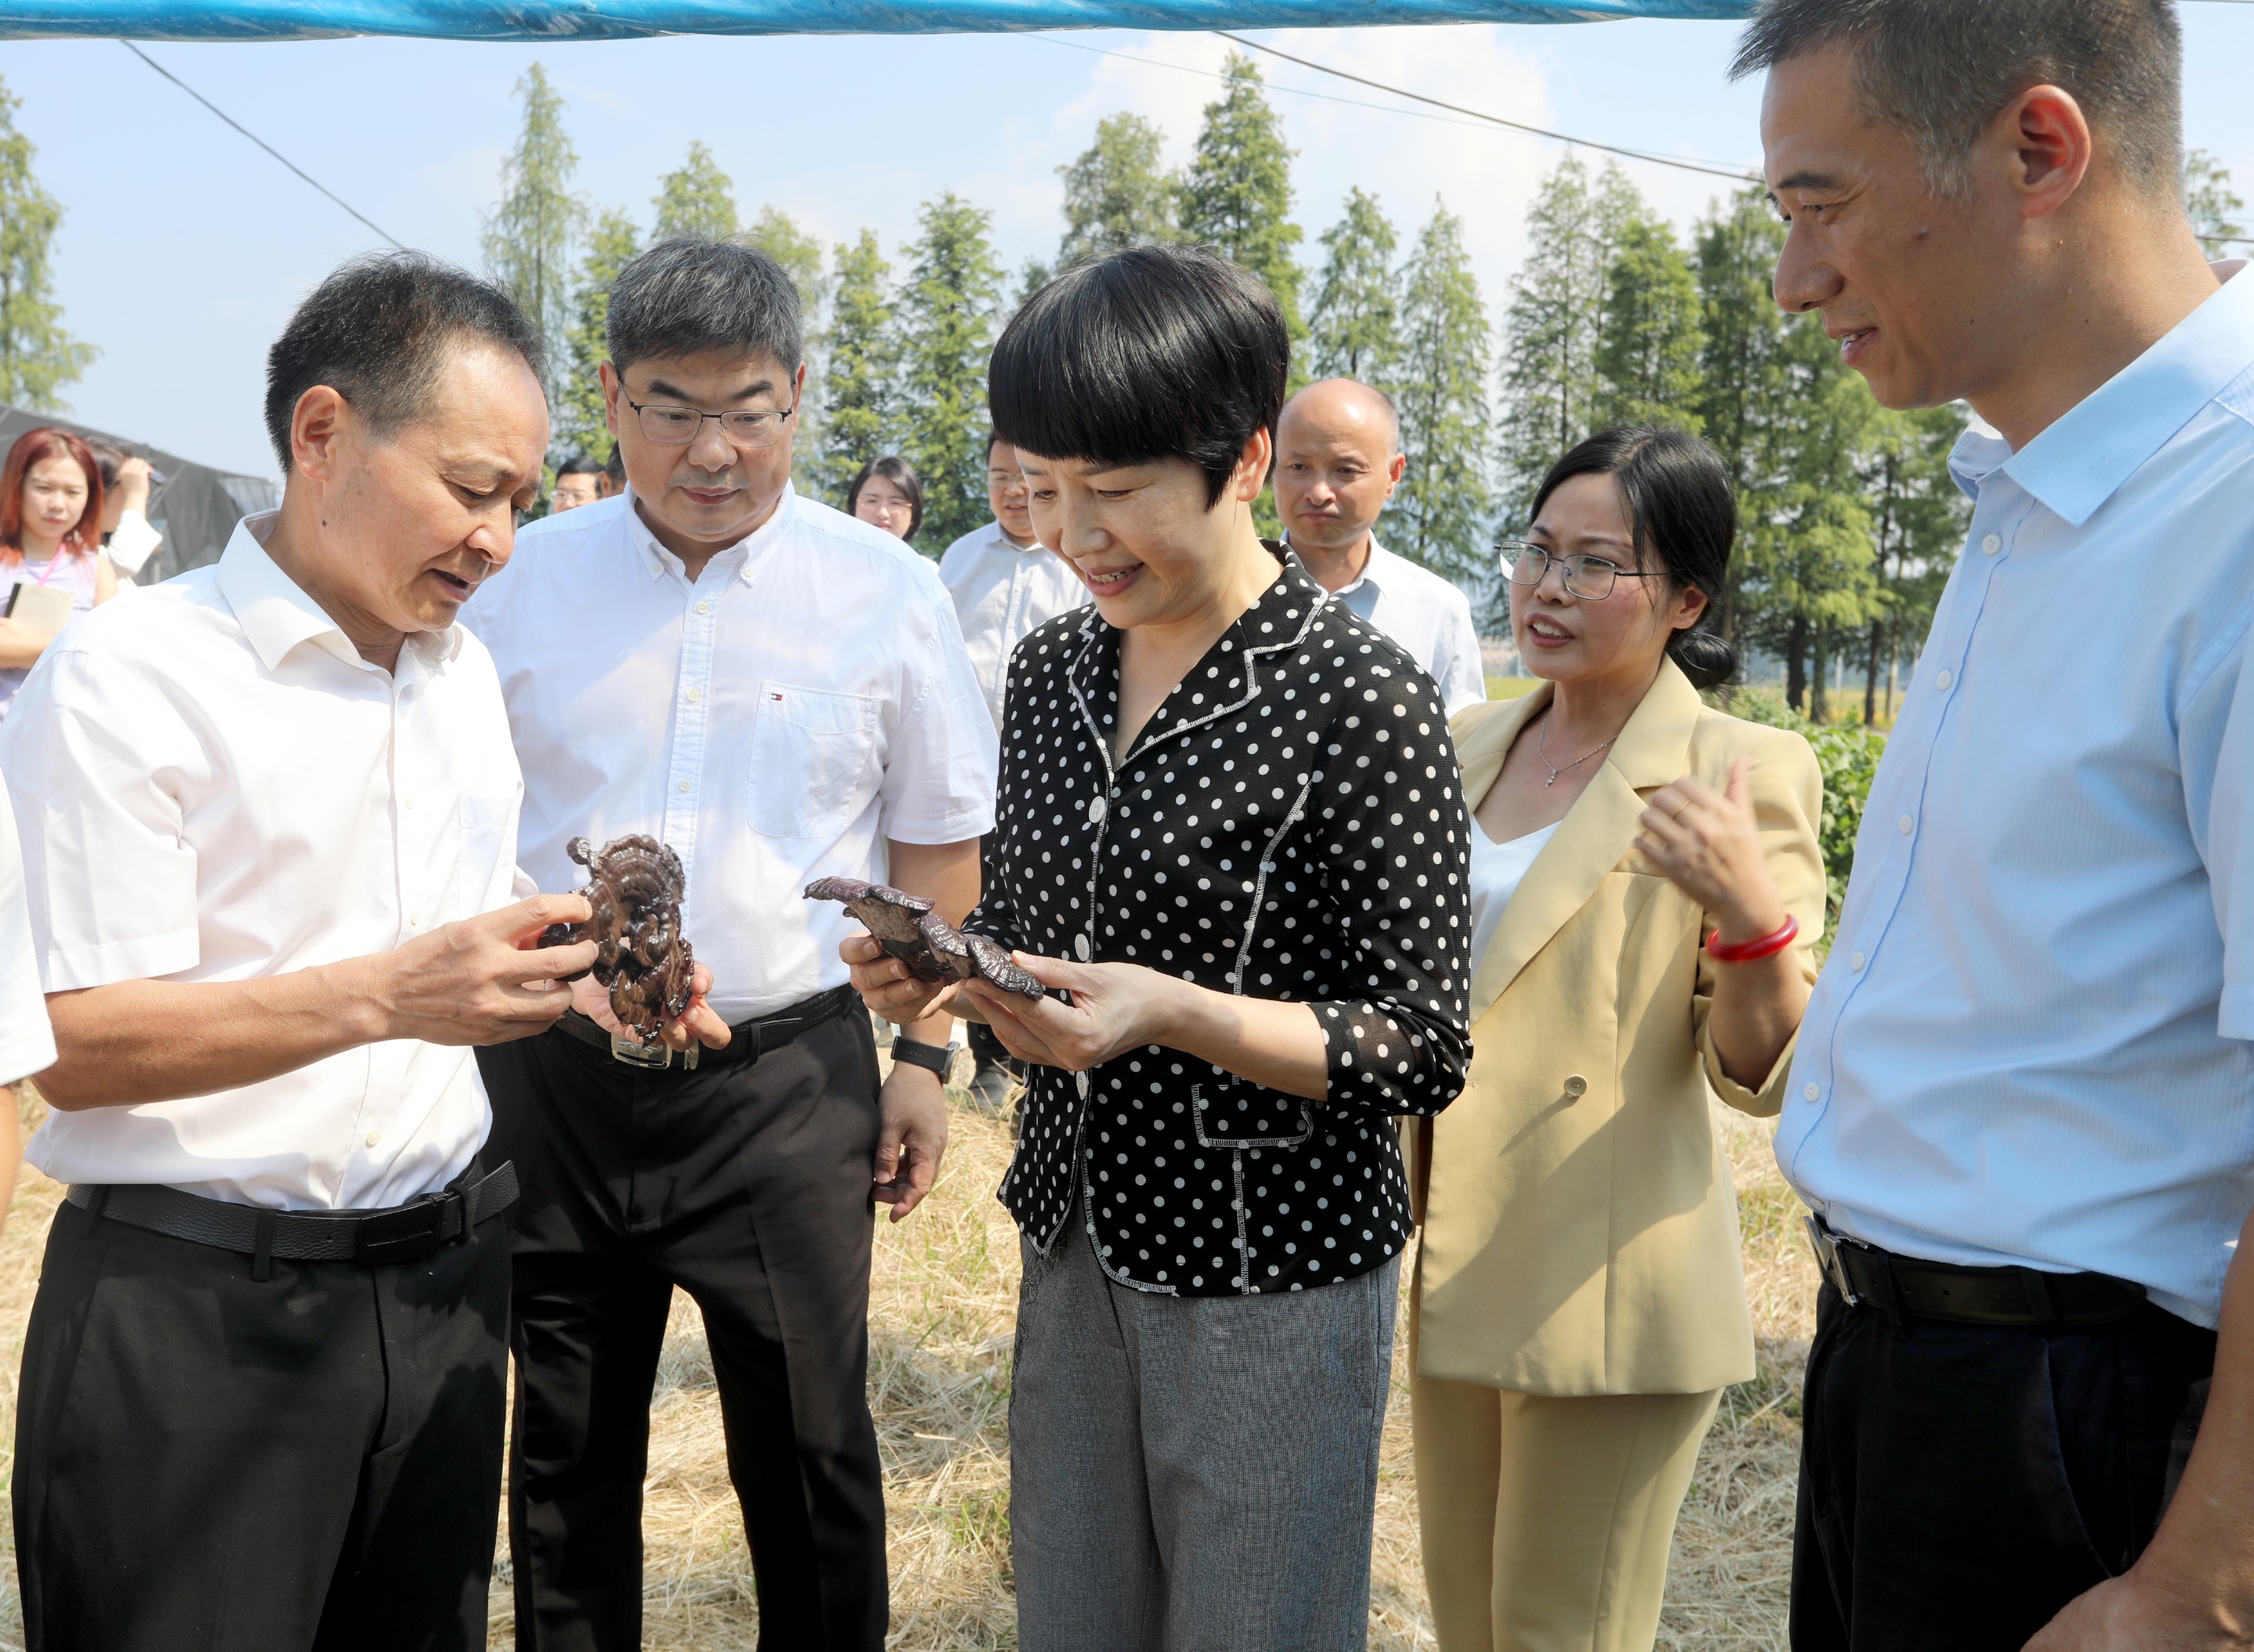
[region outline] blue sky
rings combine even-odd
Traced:
[[[1053,252],[1059,229],[1059,166],[1084,147],[1102,115],[1132,108],[1163,126],[1174,159],[1186,154],[1227,46],[1209,34],[1080,33],[1064,35],[707,38],[522,46],[395,40],[150,46],[150,53],[404,242],[474,262],[480,222],[517,122],[511,87],[536,56],[564,94],[587,198],[647,215],[657,178],[701,138],[733,178],[746,217],[771,201],[832,242],[872,226],[891,252],[914,234],[916,205],[949,186],[990,208],[1008,263]],[[337,261],[371,244],[370,234],[113,42],[16,42],[0,47],[0,74],[18,96],[43,183],[67,206],[58,253],[59,291],[71,330],[104,354],[68,396],[77,416],[212,464],[271,474],[258,414],[262,352],[294,304]],[[1298,54],[1497,114],[1608,142],[1746,164],[1757,161],[1756,88],[1724,82],[1732,24],[1627,23],[1274,32],[1257,36]],[[1560,147],[1488,128],[1413,116],[1394,100],[1270,60],[1310,247],[1352,185],[1377,192],[1407,238],[1438,196],[1466,219],[1489,308],[1498,311],[1519,256],[1523,206]],[[2254,200],[2254,105],[2244,86],[2254,53],[2254,5],[2186,4],[2188,141],[2219,155]],[[1628,172],[1663,210],[1686,226],[1725,186],[1720,180],[1630,162]]]

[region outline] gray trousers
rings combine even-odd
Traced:
[[[1399,1260],[1346,1283],[1295,1293],[1227,1298],[1161,1296],[1116,1284],[1103,1276],[1083,1227],[1076,1221],[1046,1258],[1026,1243],[1010,1414],[1012,1536],[1022,1652],[1353,1652],[1367,1647],[1370,1553],[1380,1442],[1389,1388]]]

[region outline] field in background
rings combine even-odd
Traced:
[[[920,1212],[899,1228],[879,1223],[872,1304],[871,1392],[884,1452],[891,1536],[893,1646],[901,1649],[1002,1648],[1016,1645],[1008,1567],[1006,1411],[1018,1250],[1013,1226],[991,1196],[1010,1152],[1004,1124],[958,1104],[941,1185]],[[1811,1330],[1814,1274],[1797,1230],[1796,1204],[1775,1172],[1764,1124],[1723,1114],[1720,1124],[1740,1188],[1747,1272],[1760,1341],[1758,1378],[1727,1395],[1679,1530],[1660,1643],[1665,1648],[1783,1648],[1801,1365]],[[750,1645],[755,1623],[749,1559],[727,1474],[712,1371],[695,1311],[678,1297],[654,1398],[648,1499],[647,1647],[724,1650]],[[1432,1647],[1417,1544],[1403,1340],[1397,1356],[1381,1474],[1369,1646],[1391,1651]],[[17,1367],[40,1250],[60,1188],[27,1168],[15,1212],[0,1235],[0,1443],[12,1448]],[[0,1648],[21,1647],[11,1544],[0,1565]],[[511,1617],[504,1548],[492,1596],[493,1646],[511,1644]]]

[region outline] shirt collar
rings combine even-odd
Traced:
[[[713,562],[724,564],[727,559],[741,556],[736,577],[748,584],[761,554],[779,539],[794,518],[796,508],[795,487],[788,479],[781,496],[766,521],[746,537],[716,553]],[[636,497],[630,482],[620,496],[624,503],[623,519],[649,578],[654,580],[669,571],[685,576],[685,569],[679,557],[658,541],[636,508]]]
[[[1999,459],[1995,448],[2003,439],[1984,425],[1961,439],[1950,462],[1961,482],[1974,488],[1998,468],[2061,518],[2079,528],[2227,385],[2254,363],[2254,282],[2229,263],[2216,268],[2223,284],[2146,352],[2013,454]]]
[[[1021,546],[1012,539],[997,519],[989,524],[989,542],[998,549],[1020,556],[1032,556],[1044,550],[1037,539],[1032,544]]]
[[[363,657],[343,629],[309,593],[277,565],[265,548],[278,520],[279,510],[268,510],[242,518],[224,550],[218,564],[217,583],[248,640],[267,669],[273,672],[296,647],[310,641],[368,670],[381,669]],[[408,634],[402,653],[402,665],[410,659],[430,669],[455,658],[462,645],[462,629],[457,623],[438,632]]]
[[[1365,584],[1375,584],[1382,592],[1386,583],[1387,564],[1396,560],[1376,539],[1373,532],[1369,543],[1369,550],[1362,572],[1347,585],[1329,593],[1332,597],[1341,598],[1359,590]],[[1291,553],[1294,565],[1299,565],[1295,549]],[[1287,535],[1282,542],[1289,549],[1290,542]]]

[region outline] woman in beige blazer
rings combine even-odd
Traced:
[[[1505,547],[1515,640],[1541,688],[1521,700],[1469,708],[1452,725],[1473,810],[1473,1061],[1468,1088],[1445,1114],[1417,1123],[1423,1237],[1412,1302],[1414,1433],[1424,1562],[1442,1652],[1648,1652],[1656,1634],[1672,1531],[1721,1388],[1754,1375],[1733,1187],[1710,1123],[1709,1093],[1759,1116],[1778,1111],[1824,910],[1818,766],[1804,739],[1709,710],[1697,690],[1728,679],[1736,662],[1721,638],[1697,627],[1723,585],[1736,522],[1726,474],[1711,448],[1680,431],[1625,428],[1594,436],[1557,463],[1538,494],[1527,542]]]

